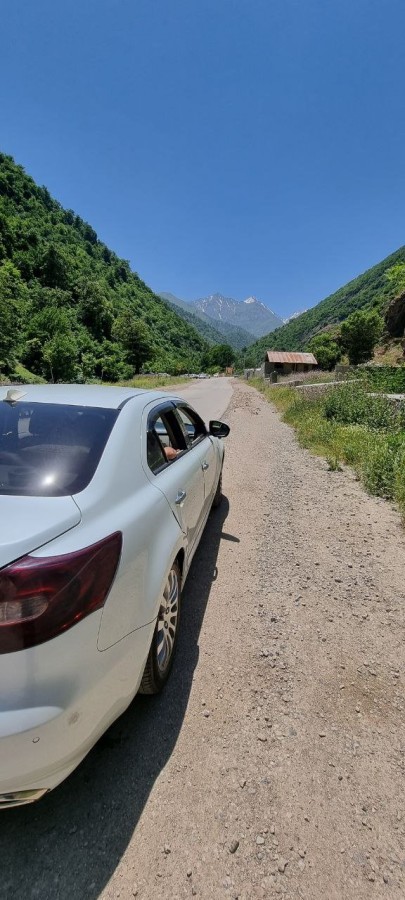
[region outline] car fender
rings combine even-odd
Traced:
[[[134,631],[154,621],[158,613],[162,594],[171,565],[175,558],[185,550],[184,536],[178,523],[172,514],[167,500],[160,492],[156,491],[156,499],[153,509],[153,516],[149,516],[148,529],[142,528],[142,523],[137,521],[132,529],[125,529],[121,561],[113,587],[104,605],[98,638],[98,650],[103,651]]]

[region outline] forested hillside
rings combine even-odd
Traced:
[[[0,373],[12,375],[20,362],[33,374],[57,381],[128,378],[142,366],[157,371],[179,372],[199,369],[201,356],[208,346],[202,337],[147,287],[129,265],[99,240],[94,229],[72,211],[63,209],[44,187],[40,187],[8,156],[0,153]]]
[[[282,327],[259,339],[249,350],[249,355],[260,361],[266,349],[289,350],[304,350],[313,336],[328,327],[341,322],[354,312],[361,309],[375,309],[382,314],[390,300],[403,290],[404,283],[405,245],[379,263],[304,313]]]

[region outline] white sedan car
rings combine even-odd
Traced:
[[[210,510],[220,502],[224,449],[221,439],[229,433],[228,425],[212,420],[208,431],[198,414],[181,399],[157,392],[110,387],[75,385],[1,387],[0,391],[0,808],[31,802],[61,782],[79,763],[111,723],[125,710],[138,690],[152,694],[162,689],[171,668],[179,618],[181,591]]]

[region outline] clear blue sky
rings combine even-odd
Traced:
[[[65,206],[73,209],[156,290],[167,290],[189,300],[217,291],[240,300],[253,293],[283,316],[313,304],[405,243],[404,0],[64,0],[3,0],[1,13],[0,96],[1,149],[10,154]]]

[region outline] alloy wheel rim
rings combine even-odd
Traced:
[[[172,655],[177,628],[179,609],[179,586],[178,577],[176,572],[173,568],[169,574],[164,591],[158,618],[157,629],[157,662],[158,668],[161,674],[165,672],[169,664]]]

